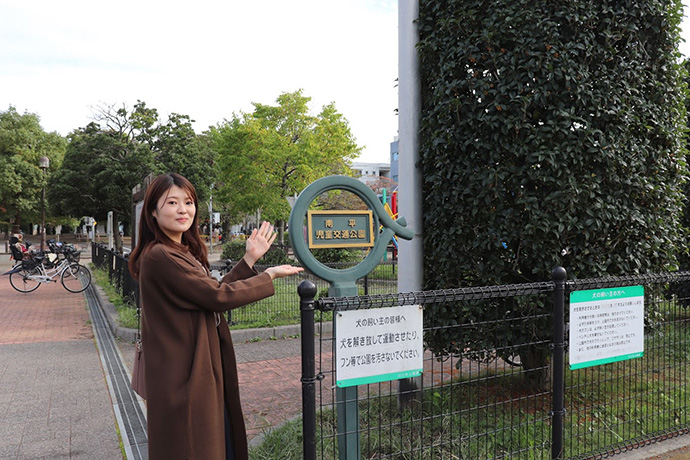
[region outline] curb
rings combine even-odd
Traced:
[[[136,339],[137,330],[120,326],[118,320],[118,315],[116,307],[108,299],[104,291],[101,287],[94,283],[94,286],[99,297],[101,306],[109,327],[115,337],[133,343]]]

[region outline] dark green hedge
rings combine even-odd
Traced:
[[[644,272],[675,267],[677,250],[683,247],[681,224],[682,181],[685,174],[685,92],[678,52],[681,1],[420,0],[420,39],[419,50],[422,85],[421,165],[423,169],[425,288],[548,280],[553,266],[564,265],[572,278]]]

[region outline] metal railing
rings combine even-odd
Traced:
[[[92,262],[97,269],[107,269],[110,282],[116,289],[126,302],[134,307],[139,304],[139,297],[138,284],[132,277],[128,268],[128,254],[126,255],[110,249],[105,244],[92,242],[91,247],[91,258]]]
[[[578,459],[603,458],[690,431],[690,310],[690,298],[684,295],[690,282],[690,272],[566,281],[565,270],[559,269],[549,282],[313,300],[317,289],[306,282],[299,287],[302,317],[303,457],[307,459],[393,458],[398,459]],[[440,306],[447,310],[468,312],[461,322],[456,315],[425,317],[424,369],[422,378],[361,385],[344,398],[336,384],[335,339],[320,328],[320,316],[330,317],[344,310],[394,307],[403,305]],[[575,291],[644,285],[644,356],[580,369],[569,367],[569,294]],[[456,341],[442,345],[446,337],[454,337]],[[345,407],[355,408],[344,416]],[[478,308],[485,313],[477,317]]]
[[[283,324],[299,324],[300,314],[298,303],[297,287],[301,281],[308,279],[315,283],[319,290],[318,295],[327,296],[328,283],[308,272],[304,272],[297,276],[274,280],[275,295],[271,297],[228,312],[228,321],[231,326],[244,327],[267,327]],[[103,243],[92,243],[92,263],[98,268],[107,269],[110,281],[117,289],[119,294],[126,298],[132,306],[138,305],[138,284],[132,279],[127,266],[127,256],[110,249]],[[371,275],[358,280],[359,291],[363,294],[383,294],[397,291],[397,261],[383,261]],[[212,275],[220,278],[229,272],[235,264],[222,261],[211,264]],[[327,264],[335,268],[347,268],[349,264]],[[269,266],[256,264],[255,268],[260,272]]]

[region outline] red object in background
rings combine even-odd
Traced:
[[[396,220],[398,215],[397,196],[397,190],[391,194],[391,211],[395,219],[396,217]],[[397,246],[395,246],[393,250],[393,255],[392,253],[393,260],[397,260],[398,252]]]
[[[397,217],[398,212],[397,205],[397,191],[394,191],[391,196],[391,210],[393,214],[393,215]]]

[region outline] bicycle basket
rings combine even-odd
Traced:
[[[64,252],[66,258],[72,262],[79,262],[80,260],[80,256],[82,251],[74,248],[67,248]]]
[[[25,259],[21,261],[22,267],[25,270],[31,270],[35,268],[40,262],[33,259]]]

